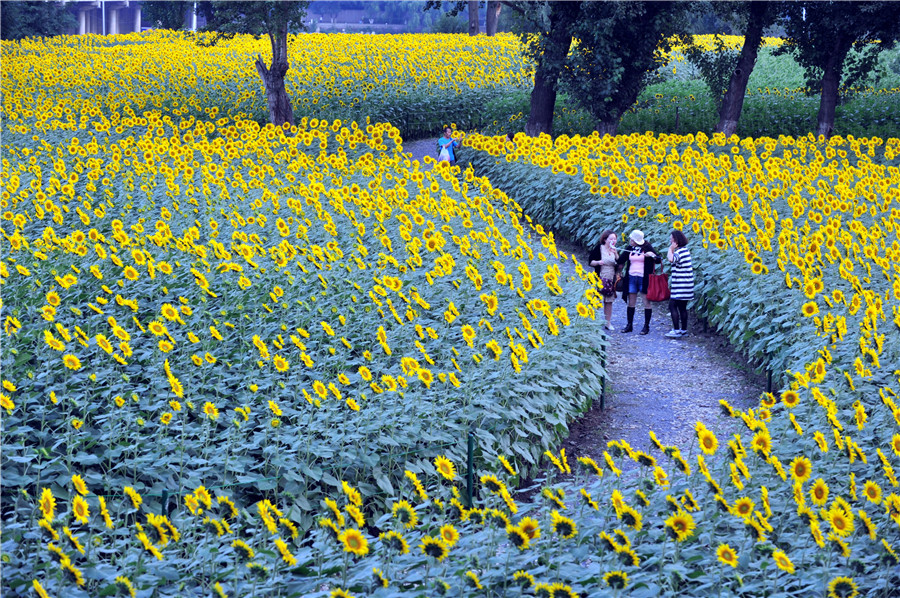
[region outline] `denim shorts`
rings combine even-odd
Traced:
[[[641,293],[641,290],[643,282],[643,276],[637,276],[629,275],[628,280],[628,294],[636,294]]]

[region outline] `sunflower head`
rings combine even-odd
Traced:
[[[719,561],[723,564],[733,567],[737,567],[738,559],[736,552],[727,544],[720,544],[717,550],[717,556]]]
[[[529,547],[530,540],[527,534],[518,527],[516,526],[508,526],[506,530],[509,541],[520,550],[524,550]]]
[[[535,580],[533,576],[529,573],[523,570],[519,570],[514,573],[513,577],[514,581],[521,585],[524,588],[532,588],[535,584]]]
[[[420,546],[423,553],[428,556],[434,558],[438,561],[442,561],[449,553],[448,547],[439,539],[428,536],[424,537]]]
[[[840,576],[833,579],[828,585],[828,598],[855,598],[859,593],[857,587],[857,585],[852,578]]]
[[[619,570],[609,572],[604,575],[604,582],[609,586],[616,590],[623,589],[628,586],[628,575],[623,571],[617,571]]]

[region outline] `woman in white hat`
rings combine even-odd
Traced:
[[[627,293],[627,325],[620,332],[627,333],[632,332],[637,299],[640,295],[644,311],[644,326],[639,333],[645,335],[649,333],[649,325],[652,315],[652,307],[645,297],[649,286],[649,278],[655,267],[661,260],[650,243],[645,240],[642,231],[634,229],[629,238],[629,248],[621,253],[617,263],[617,269],[624,269],[623,277],[625,281],[626,287],[623,299]]]

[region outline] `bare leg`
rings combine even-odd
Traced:
[[[611,301],[604,301],[604,310],[607,326],[611,326],[611,318],[612,314],[613,302]]]

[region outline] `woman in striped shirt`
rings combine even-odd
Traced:
[[[686,237],[681,230],[672,230],[667,257],[673,266],[670,278],[670,311],[673,323],[673,329],[664,336],[671,338],[679,338],[687,335],[687,303],[694,299],[694,276],[690,253],[686,246],[688,242]]]

